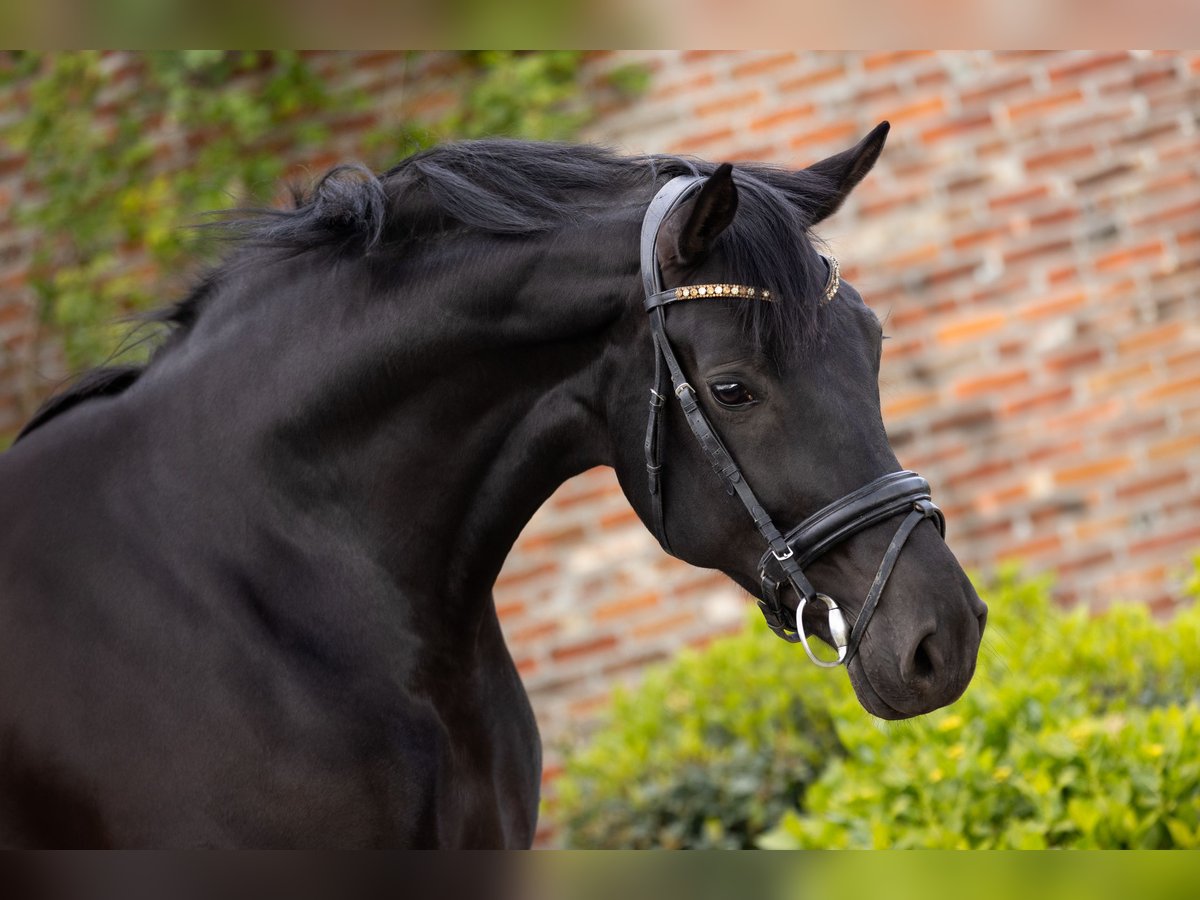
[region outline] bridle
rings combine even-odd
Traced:
[[[920,522],[932,518],[944,538],[946,524],[941,510],[932,503],[929,483],[912,471],[899,471],[882,476],[815,512],[784,535],[766,512],[702,410],[695,391],[686,379],[666,333],[666,306],[696,299],[743,299],[754,302],[775,302],[768,289],[732,284],[688,285],[665,290],[655,248],[661,225],[672,212],[707,180],[704,176],[678,176],[663,186],[646,209],[641,234],[641,270],[655,351],[655,371],[645,443],[645,454],[655,533],[664,550],[671,552],[666,529],[662,474],[662,415],[668,390],[673,390],[694,436],[729,494],[738,496],[768,546],[759,564],[762,598],[757,603],[773,633],[791,643],[801,643],[811,661],[827,668],[852,661],[904,544]],[[852,535],[904,512],[909,511],[886,551],[863,606],[849,632],[837,602],[816,590],[803,574],[803,568]],[[824,662],[813,653],[803,626],[803,613],[807,603],[820,601],[826,607],[837,660]],[[825,257],[829,272],[823,304],[835,299],[840,285],[839,267],[835,258]],[[783,589],[790,585],[798,600],[794,609],[783,602]]]

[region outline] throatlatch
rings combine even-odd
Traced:
[[[687,285],[665,290],[655,251],[661,225],[672,212],[707,180],[704,176],[678,176],[667,183],[653,198],[644,216],[641,237],[641,270],[655,353],[655,369],[645,443],[647,473],[655,533],[663,549],[671,553],[666,527],[662,475],[663,410],[670,392],[678,399],[688,425],[727,491],[741,500],[768,547],[760,563],[762,598],[757,602],[771,630],[786,641],[801,643],[810,659],[819,666],[832,667],[853,659],[904,544],[919,523],[932,518],[944,538],[945,522],[941,510],[932,503],[929,484],[915,472],[901,471],[882,476],[811,515],[785,535],[775,526],[702,410],[695,391],[684,374],[666,333],[666,307],[676,302],[698,299],[744,299],[756,302],[775,302],[768,289],[734,284]],[[850,536],[907,510],[908,514],[895,534],[852,629],[847,631],[845,618],[835,600],[814,590],[802,568]],[[808,603],[820,601],[826,609],[837,660],[823,661],[811,649],[801,618]],[[829,275],[822,304],[834,300],[841,285],[837,259],[826,257]],[[789,584],[798,599],[795,608],[785,604],[781,588]]]

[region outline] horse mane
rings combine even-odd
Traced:
[[[206,227],[216,229],[235,249],[182,300],[142,318],[170,334],[145,365],[108,366],[92,370],[41,406],[16,440],[88,399],[119,394],[135,383],[143,371],[187,334],[221,284],[223,274],[238,265],[262,263],[264,254],[290,256],[314,252],[359,256],[426,235],[429,229],[467,228],[497,235],[541,234],[613,208],[613,198],[644,189],[629,206],[631,222],[638,221],[657,184],[680,174],[710,175],[716,165],[697,159],[660,155],[625,157],[599,146],[489,139],[444,144],[409,157],[380,176],[359,165],[339,165],[324,175],[308,193],[295,193],[291,209],[231,210]],[[740,205],[732,225],[721,235],[716,248],[725,255],[729,281],[769,288],[780,302],[738,304],[744,325],[760,345],[782,356],[809,343],[815,332],[815,317],[826,274],[812,244],[808,209],[823,206],[839,187],[812,170],[793,171],[761,164],[740,164],[733,169]]]

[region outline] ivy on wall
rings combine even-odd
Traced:
[[[0,129],[0,146],[26,156],[26,178],[36,186],[38,199],[16,211],[20,221],[39,235],[32,276],[44,322],[62,336],[69,364],[77,368],[98,363],[111,354],[128,328],[121,316],[162,302],[164,277],[184,270],[204,249],[205,231],[191,227],[209,211],[271,202],[288,164],[317,152],[340,115],[369,108],[371,97],[316,74],[308,56],[295,52],[184,51],[118,55],[95,52],[20,54],[0,58],[0,94],[23,94],[27,113]],[[363,137],[364,161],[378,170],[441,139],[501,134],[538,139],[566,139],[594,115],[594,104],[580,83],[583,53],[490,51],[461,54],[462,88],[448,112],[436,122],[393,121]],[[646,83],[645,73],[628,67],[608,77],[617,92],[634,93]]]

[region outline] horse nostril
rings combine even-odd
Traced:
[[[977,614],[977,618],[979,626],[979,635],[981,639],[985,630],[988,617],[988,607],[984,605],[982,611]]]
[[[905,674],[905,680],[911,683],[919,681],[928,683],[933,681],[939,655],[934,645],[936,631],[926,634],[917,644],[909,661],[908,670]]]

